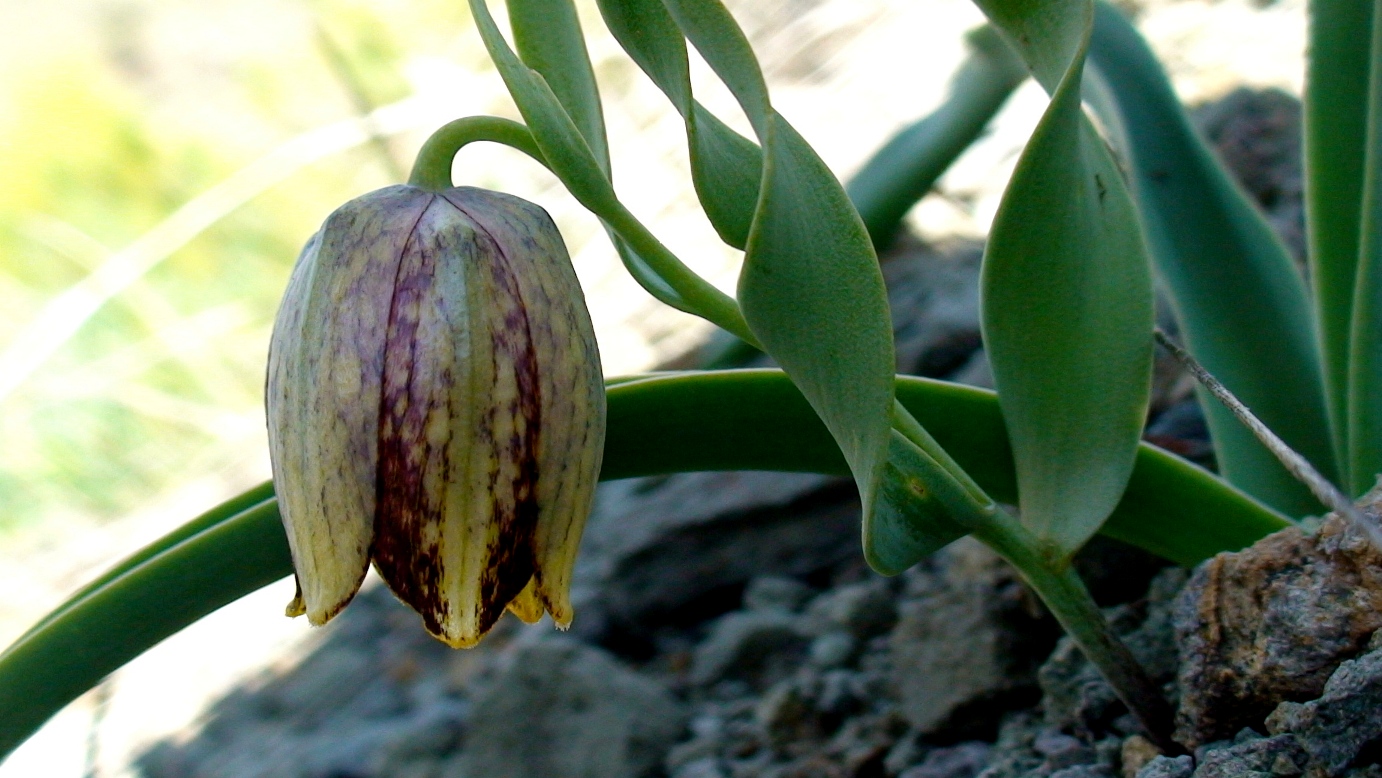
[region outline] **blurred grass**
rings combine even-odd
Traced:
[[[0,59],[0,354],[9,349],[46,305],[191,199],[225,179],[273,146],[316,126],[347,119],[361,109],[361,97],[378,106],[410,95],[406,56],[452,56],[464,19],[458,4],[434,2],[211,3],[193,12],[168,1],[114,2],[86,1],[0,10],[0,22],[23,23],[32,33]],[[0,532],[66,516],[105,519],[129,513],[192,478],[215,477],[231,490],[263,477],[262,375],[268,333],[284,281],[302,243],[331,209],[352,195],[393,182],[377,148],[362,146],[318,162],[227,215],[97,310],[76,333],[0,399]],[[215,42],[238,33],[256,35],[237,47]],[[389,148],[395,158],[407,161],[412,148]],[[336,62],[323,51],[323,38],[331,42]],[[272,23],[256,29],[256,17]]]

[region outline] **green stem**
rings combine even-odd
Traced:
[[[650,267],[684,299],[685,306],[675,306],[706,319],[758,349],[764,349],[749,328],[736,300],[707,282],[683,263],[620,202],[611,198],[610,208],[597,215],[627,243],[630,249]]]
[[[1184,754],[1184,748],[1172,738],[1174,724],[1172,711],[1162,692],[1126,646],[1112,631],[1102,613],[1073,567],[1055,563],[1041,552],[1038,540],[1010,515],[1000,510],[985,524],[974,531],[974,536],[1006,559],[1041,598],[1066,632],[1095,666],[1139,722],[1150,740],[1166,754]]]
[[[453,187],[452,168],[454,158],[461,148],[475,141],[497,142],[519,150],[544,166],[549,167],[527,127],[511,120],[488,116],[471,116],[451,121],[432,134],[419,150],[409,181],[409,185],[433,191],[441,191]]]
[[[992,499],[931,435],[900,401],[895,400],[893,412],[893,427],[930,457],[939,465],[941,473],[967,494],[971,509],[987,517],[996,507],[996,501]]]
[[[665,285],[674,291],[680,300],[669,300],[650,287],[650,293],[683,310],[706,319],[760,349],[734,299],[707,282],[683,263],[618,200],[607,181],[595,187],[579,186],[563,181],[574,196],[615,232]],[[453,186],[451,172],[455,155],[465,146],[478,140],[501,143],[522,152],[561,178],[541,150],[528,127],[518,122],[491,116],[475,116],[454,120],[441,127],[428,138],[419,151],[409,181],[409,185],[440,192]],[[644,278],[637,278],[648,289]]]
[[[1164,696],[1126,646],[1117,638],[1073,567],[1041,552],[1041,541],[1000,507],[899,402],[894,409],[893,427],[926,453],[939,467],[917,475],[938,495],[952,494],[961,489],[965,498],[944,500],[957,521],[1016,568],[1049,609],[1142,725],[1151,740],[1167,754],[1184,751],[1173,739],[1173,715]]]

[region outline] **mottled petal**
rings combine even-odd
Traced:
[[[266,395],[271,458],[277,494],[301,590],[300,606],[313,624],[324,624],[352,599],[367,569],[375,503],[376,447],[384,339],[398,263],[412,225],[433,196],[419,190],[401,186],[380,190],[348,203],[331,215],[298,260],[276,322],[270,348]]]
[[[537,360],[542,431],[539,444],[537,496],[539,515],[535,540],[537,594],[560,627],[568,627],[573,617],[568,593],[580,538],[591,507],[603,453],[606,406],[601,367],[593,329],[582,291],[561,236],[546,212],[541,207],[510,195],[463,187],[445,191],[444,197],[466,212],[503,247],[527,306],[529,330]]]
[[[529,332],[526,307],[506,251],[449,201],[438,197],[419,221],[400,266],[386,349],[379,443],[380,459],[374,559],[382,576],[400,598],[419,611],[428,630],[452,646],[473,646],[493,625],[534,576],[533,540],[538,514],[536,487],[540,433],[538,366]]]
[[[545,606],[538,593],[538,586],[535,576],[528,584],[507,606],[508,610],[525,623],[534,624],[540,621],[546,611]]]

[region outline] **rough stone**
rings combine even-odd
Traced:
[[[1195,769],[1194,760],[1188,755],[1170,757],[1162,755],[1154,758],[1136,774],[1136,778],[1191,778]]]
[[[1005,717],[1000,727],[997,739],[989,753],[989,766],[980,773],[978,778],[1018,778],[1043,769],[1043,758],[1033,750],[1032,743],[1043,728],[1040,717],[1029,711],[1019,711]]]
[[[878,579],[845,585],[820,595],[810,602],[803,615],[802,628],[807,634],[822,635],[832,632],[842,631],[862,640],[884,633],[894,625],[897,615],[893,594],[886,581]]]
[[[1307,755],[1311,775],[1339,776],[1382,737],[1382,651],[1375,650],[1356,659],[1342,663],[1329,679],[1319,699],[1303,703],[1282,702],[1267,719],[1267,729],[1275,735],[1293,735]]]
[[[1119,760],[1121,764],[1123,778],[1136,778],[1141,769],[1154,759],[1161,755],[1159,749],[1146,738],[1141,735],[1132,735],[1125,739],[1120,746]]]
[[[1195,778],[1239,778],[1258,775],[1267,776],[1275,775],[1288,776],[1301,774],[1306,755],[1295,738],[1289,734],[1266,738],[1250,731],[1243,733],[1230,745],[1205,751],[1198,760],[1194,774]]]
[[[788,612],[796,612],[814,593],[811,587],[795,579],[778,576],[757,576],[750,580],[743,595],[743,609],[753,611],[778,610]]]
[[[567,639],[546,639],[518,647],[486,689],[477,694],[463,752],[449,767],[448,778],[637,778],[658,764],[686,727],[686,711],[661,684],[622,666],[605,652]]]
[[[578,616],[572,626],[582,636],[598,640],[610,629],[638,632],[676,619],[678,613],[716,595],[726,599],[728,611],[738,604],[741,588],[758,575],[799,576],[858,555],[859,509],[852,481],[810,474],[733,472],[729,473],[692,473],[662,478],[632,479],[602,485],[584,537],[572,594]]]
[[[949,556],[943,572],[932,577],[928,586],[914,584],[915,596],[899,604],[899,620],[890,637],[894,683],[902,712],[914,728],[925,735],[954,729],[961,738],[981,720],[992,722],[1004,710],[1036,701],[1035,668],[1050,646],[1045,637],[1050,634],[1024,606],[1022,589],[1000,559],[963,541],[955,546],[967,546]]]
[[[921,763],[902,772],[897,778],[975,778],[987,765],[992,745],[983,742],[971,741],[948,747],[934,749],[929,752]]]
[[[768,656],[784,648],[804,645],[804,638],[799,634],[797,618],[790,614],[777,611],[736,611],[725,615],[715,622],[707,639],[695,648],[692,658],[690,677],[693,684],[706,685],[732,674],[746,674],[759,668]]]
[[[1177,740],[1193,746],[1223,738],[1245,726],[1257,726],[1282,701],[1303,701],[1319,697],[1329,676],[1342,661],[1358,653],[1382,623],[1382,556],[1359,531],[1332,515],[1312,535],[1300,528],[1285,529],[1240,552],[1220,554],[1198,567],[1176,604],[1175,627],[1181,651]],[[1363,499],[1364,510],[1375,516],[1380,491],[1375,489]]]
[[[685,764],[672,773],[673,778],[728,778],[718,759],[712,757],[708,757]]]

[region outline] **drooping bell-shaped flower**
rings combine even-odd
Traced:
[[[598,354],[588,311],[564,244],[546,211],[517,197],[470,187],[436,191],[396,185],[362,196],[336,210],[307,245],[293,271],[272,335],[266,389],[270,451],[277,494],[300,589],[288,612],[324,624],[353,598],[371,561],[397,596],[420,613],[428,631],[454,647],[473,646],[509,608],[530,624],[547,612],[563,628],[573,617],[568,591],[576,552],[604,452],[605,400]]]

